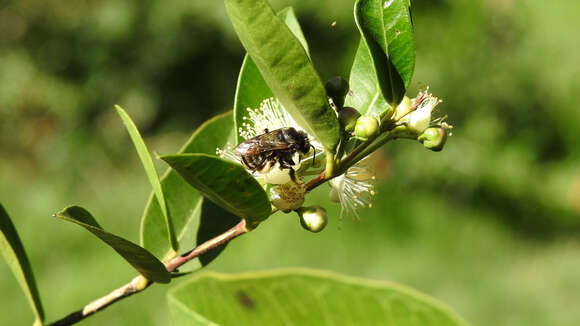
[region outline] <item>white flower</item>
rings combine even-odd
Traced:
[[[432,122],[432,112],[437,105],[442,102],[441,100],[429,93],[429,87],[425,91],[421,92],[411,101],[410,105],[404,101],[406,105],[399,105],[398,110],[405,110],[405,112],[397,112],[396,118],[402,118],[407,124],[409,129],[419,134],[429,127]]]
[[[359,207],[366,208],[371,208],[375,193],[374,189],[376,178],[367,163],[367,157],[350,168],[343,174],[329,181],[329,183],[332,188],[330,196],[332,200],[341,204],[341,208],[339,220],[342,220],[344,216],[351,217],[359,219],[358,210]]]
[[[239,135],[246,139],[246,140],[257,136],[264,133],[264,129],[274,130],[286,127],[292,127],[300,131],[305,131],[291,116],[276,98],[269,98],[262,101],[258,109],[253,109],[247,108],[248,115],[243,117],[244,121],[238,130]],[[310,144],[315,147],[317,155],[323,153],[323,147],[319,141],[309,135]],[[303,160],[311,158],[311,155],[303,159]]]
[[[306,192],[303,182],[298,184],[293,182],[288,182],[288,183],[277,185],[270,188],[270,200],[273,205],[280,210],[285,212],[297,209],[301,207],[304,202],[304,196]]]
[[[258,108],[254,109],[247,108],[248,115],[243,117],[244,121],[238,130],[239,135],[246,140],[257,136],[263,134],[266,129],[270,131],[286,127],[292,127],[300,131],[304,131],[302,127],[294,120],[277,99],[273,98],[268,98],[263,101]],[[288,169],[281,169],[278,162],[273,164],[268,162],[262,170],[258,171],[248,171],[257,179],[263,183],[276,184],[284,184],[292,181],[291,180]],[[225,159],[241,164],[240,159],[234,152],[232,145],[228,145],[223,149],[217,148],[216,154]],[[312,160],[313,156],[311,153],[301,158],[297,152],[292,160],[296,163],[292,167],[295,171],[299,169],[302,163]],[[323,147],[317,140],[310,136],[309,137],[310,144],[315,148],[317,157],[323,157]]]

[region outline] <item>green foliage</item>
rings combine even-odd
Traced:
[[[16,230],[8,214],[0,203],[0,250],[13,273],[25,294],[36,316],[36,321],[35,325],[39,323],[41,324],[44,319],[44,312],[36,283],[29,260]]]
[[[204,273],[172,289],[169,294],[169,305],[174,325],[203,325],[218,324],[223,326],[232,325],[271,325],[275,324],[296,325],[341,325],[345,324],[372,325],[380,324],[405,326],[409,325],[434,326],[466,326],[467,324],[448,308],[433,299],[396,284],[384,282],[375,282],[308,270],[285,270],[280,272],[260,274],[256,273],[236,276],[213,273]]]
[[[427,153],[419,146],[390,146],[381,166],[388,180],[380,189],[376,209],[360,212],[365,222],[354,225],[345,220],[341,233],[336,231],[337,210],[329,209],[329,227],[315,237],[295,231],[296,223],[272,218],[266,228],[232,246],[212,268],[229,271],[275,267],[282,251],[285,264],[304,265],[408,283],[451,304],[479,325],[573,325],[578,319],[578,312],[566,308],[579,296],[573,271],[577,269],[578,199],[579,115],[574,101],[579,78],[575,69],[579,44],[567,31],[578,29],[573,16],[580,8],[577,1],[558,2],[414,1],[413,16],[417,29],[418,66],[411,91],[427,82],[444,100],[445,110],[460,122],[444,156]],[[63,273],[83,271],[84,279],[66,278],[70,299],[44,301],[51,313],[65,312],[87,293],[101,293],[104,282],[87,282],[102,265],[117,273],[114,255],[74,255],[92,247],[87,243],[38,217],[52,209],[55,202],[79,201],[106,211],[120,234],[130,234],[133,219],[125,218],[141,207],[134,198],[150,192],[137,177],[139,170],[127,156],[129,149],[114,126],[116,117],[107,109],[114,101],[134,109],[132,114],[149,146],[166,153],[191,133],[191,127],[231,105],[232,77],[243,53],[234,38],[220,2],[153,1],[145,3],[102,0],[72,6],[56,1],[38,6],[32,1],[8,3],[0,13],[0,41],[4,45],[0,58],[0,123],[0,153],[2,157],[0,197],[13,204],[20,217],[18,225],[28,229],[49,230],[33,237],[43,245],[26,247],[43,278],[42,293],[63,292]],[[347,67],[359,38],[355,28],[349,24],[350,2],[294,0],[321,76],[333,76]],[[380,91],[369,51],[364,43],[359,48],[350,75],[352,92],[346,99],[364,114],[381,113],[387,105]],[[162,185],[169,212],[174,216],[168,188],[185,208],[181,217],[171,216],[179,241],[178,219],[182,218],[184,237],[194,232],[202,208],[199,193],[172,171],[183,187]],[[131,315],[131,322],[145,325],[162,323],[166,316],[160,310],[142,310],[145,304],[156,305],[164,294],[160,291],[144,295],[144,305],[119,305],[119,314],[107,314],[83,323],[121,325],[120,314]],[[153,194],[143,219],[142,237],[159,259],[170,251],[166,223]],[[2,306],[13,314],[0,315],[0,324],[14,324],[14,315],[25,315],[13,294],[18,290],[16,282],[2,282]],[[72,260],[45,254],[48,247],[53,252],[71,252]],[[339,259],[312,249],[315,245],[322,252],[340,249]],[[248,78],[247,88],[256,85],[257,79]],[[210,145],[207,154],[213,154],[217,145]],[[472,282],[475,271],[482,282]],[[510,319],[503,313],[509,304]],[[529,299],[542,296],[542,303]],[[364,251],[353,243],[364,243]]]
[[[170,245],[172,250],[177,250],[178,246],[173,225],[172,220],[168,211],[167,206],[157,171],[147,148],[137,128],[127,113],[119,106],[114,106],[126,127],[136,149],[152,188],[163,216]]]
[[[276,16],[269,4],[262,0],[225,0],[226,8],[239,38],[260,71],[267,84],[286,109],[305,130],[319,140],[328,149],[333,152],[339,140],[339,125],[336,117],[329,105],[323,84],[302,45],[282,20]]]
[[[386,110],[389,106],[382,94],[381,89],[376,74],[373,62],[366,44],[361,40],[359,44],[351,70],[349,83],[352,91],[351,95],[347,95],[344,105],[355,108],[362,114],[371,115],[376,115],[381,113]]]
[[[411,22],[408,0],[358,0],[355,4],[355,19],[362,37],[362,41],[370,53],[370,58],[373,63],[375,72],[382,95],[391,106],[396,106],[401,100],[405,94],[406,88],[410,83],[414,68],[415,60],[415,54],[413,34],[413,28]]]
[[[176,171],[169,169],[160,180],[171,216],[173,225],[176,233],[177,241],[182,241],[190,233],[195,232],[194,228],[200,215],[202,198],[198,191],[190,186]],[[217,147],[221,147],[229,141],[233,142],[233,132],[232,113],[228,112],[217,116],[209,120],[198,128],[181,148],[180,153],[199,153],[214,154]],[[147,204],[141,223],[141,245],[159,257],[164,259],[175,254],[171,249],[167,236],[166,225],[163,221],[163,216],[157,202],[153,200],[153,194]]]
[[[162,283],[170,283],[170,276],[162,262],[145,249],[127,240],[103,230],[91,214],[86,210],[77,206],[69,206],[54,215],[56,217],[79,225],[92,233],[112,248],[140,273],[148,279],[155,282]]]
[[[197,189],[208,199],[232,213],[248,221],[251,225],[265,220],[271,214],[271,206],[268,197],[258,182],[241,166],[214,156],[205,154],[179,154],[175,155],[167,155],[160,157],[174,169],[188,182]]]
[[[234,106],[234,122],[236,133],[244,122],[244,117],[248,116],[247,108],[257,108],[263,100],[274,96],[260,72],[258,68],[250,56],[246,54],[243,61],[238,78]],[[277,14],[284,22],[303,47],[307,55],[309,54],[308,45],[292,8],[285,8]],[[238,142],[245,140],[238,135]]]

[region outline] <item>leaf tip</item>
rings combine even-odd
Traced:
[[[155,159],[159,160],[162,159],[162,156],[165,156],[156,151],[153,151],[152,155],[153,154],[155,158]]]

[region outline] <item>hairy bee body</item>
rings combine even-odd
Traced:
[[[266,129],[264,133],[240,143],[233,151],[240,157],[243,164],[247,169],[254,171],[261,171],[279,162],[280,169],[289,169],[292,180],[296,182],[293,166],[299,162],[294,162],[294,157],[296,153],[307,154],[312,146],[309,141],[308,136],[305,132],[296,130],[295,128],[289,127],[269,131]]]

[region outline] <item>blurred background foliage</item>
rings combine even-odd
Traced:
[[[376,158],[380,180],[375,208],[361,212],[361,222],[345,220],[339,228],[337,207],[326,200],[328,187],[319,187],[310,202],[325,201],[331,220],[324,233],[313,235],[302,230],[295,215],[276,214],[254,232],[235,241],[209,269],[231,272],[290,266],[306,266],[407,284],[446,302],[475,325],[576,325],[580,317],[580,240],[580,146],[578,139],[580,116],[574,97],[580,90],[578,1],[502,0],[412,0],[417,46],[417,64],[411,95],[426,85],[445,101],[440,108],[456,127],[443,153],[426,152],[420,144],[402,141],[390,144]],[[146,0],[0,0],[0,199],[11,215],[32,261],[49,321],[57,319],[128,280],[135,272],[116,255],[85,231],[49,216],[72,202],[90,209],[106,229],[138,242],[139,220],[150,189],[135,152],[112,106],[116,103],[128,109],[153,151],[174,153],[196,127],[206,119],[231,108],[238,70],[244,54],[220,1]],[[347,76],[359,37],[352,19],[352,1],[272,0],[275,9],[293,5],[309,42],[313,60],[324,80],[335,75]],[[84,325],[165,325],[168,319],[164,287],[158,285],[85,321]],[[33,319],[25,300],[5,263],[0,266],[0,325],[29,325]]]

